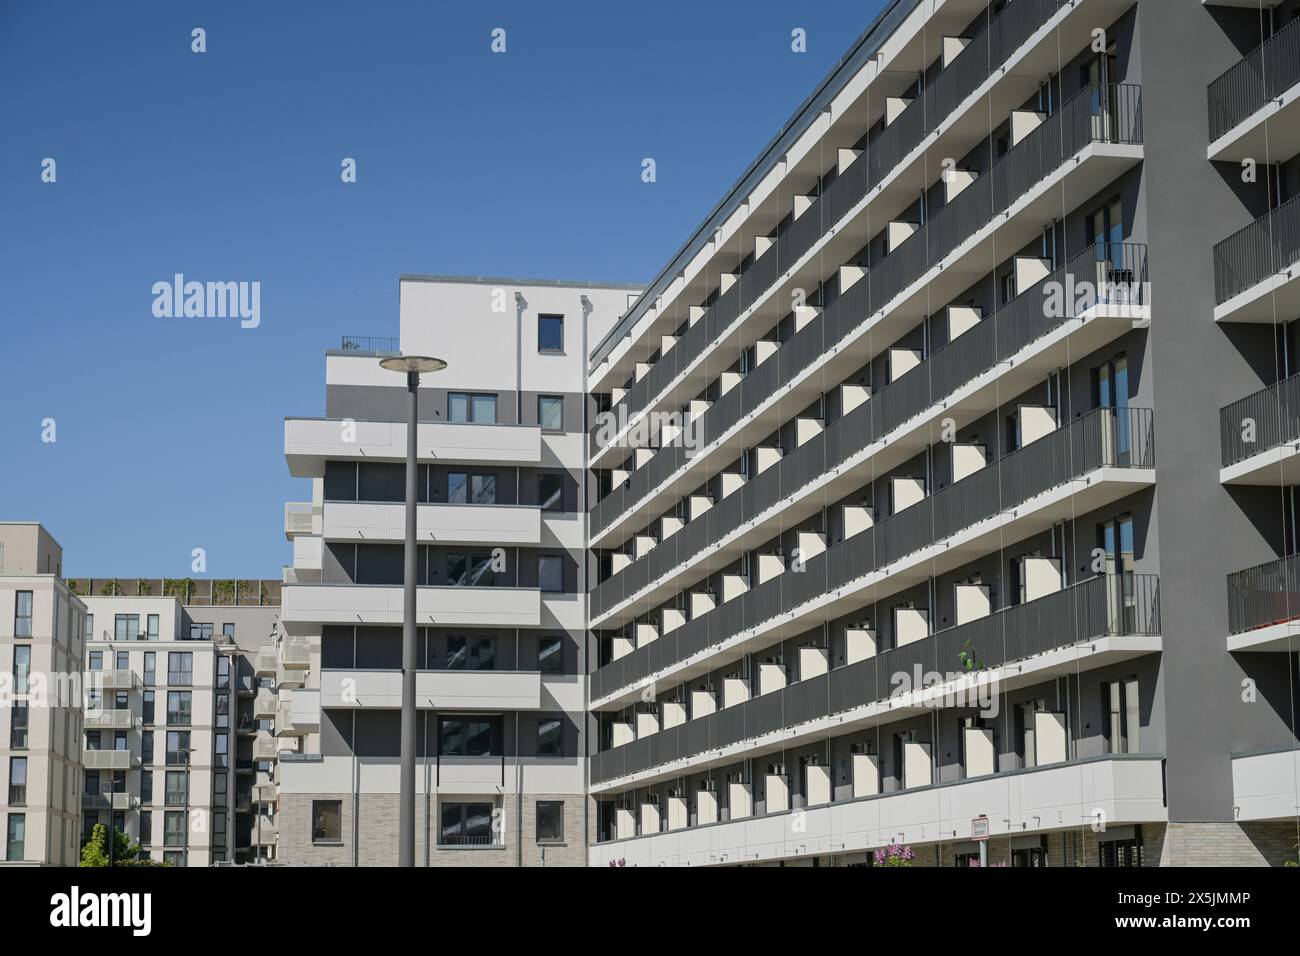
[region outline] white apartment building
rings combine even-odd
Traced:
[[[584,356],[629,306],[632,287],[508,279],[405,276],[400,281],[400,340],[349,340],[327,356],[325,417],[285,420],[285,455],[292,475],[311,480],[311,500],[290,505],[285,516],[294,559],[284,578],[282,659],[288,646],[309,659],[303,686],[290,688],[291,723],[308,729],[279,755],[279,859],[287,863],[392,864],[397,862],[399,728],[407,391],[404,378],[380,368],[379,358],[395,352],[435,355],[448,361],[446,370],[423,377],[419,395],[419,505],[417,863],[423,865],[580,865],[596,820],[586,801],[586,660],[585,472],[591,409],[582,388]]]
[[[62,548],[40,524],[29,522],[0,522],[0,775],[0,865],[76,865],[80,854],[81,728],[80,705],[84,603],[62,583]]]

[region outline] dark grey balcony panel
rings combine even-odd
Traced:
[[[1300,373],[1226,406],[1221,412],[1221,432],[1222,464],[1226,467],[1281,445],[1300,440]],[[1247,422],[1253,423],[1253,428],[1247,429]],[[1246,433],[1254,440],[1245,441]]]
[[[1210,84],[1207,91],[1210,141],[1215,141],[1300,82],[1300,20],[1294,19]]]
[[[1261,282],[1279,273],[1300,260],[1300,196],[1296,196],[1217,244],[1213,250],[1216,305],[1220,305]]]
[[[1234,635],[1300,618],[1300,556],[1294,555],[1230,574],[1227,579],[1227,587],[1230,633]]]

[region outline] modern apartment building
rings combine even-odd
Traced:
[[[77,865],[80,850],[79,797],[81,782],[81,702],[83,603],[62,583],[62,548],[40,524],[28,522],[0,522],[0,776],[0,865]]]
[[[1296,490],[1300,435],[1294,347],[1300,297],[1296,153],[1300,153],[1300,4],[1162,0],[894,0],[591,354],[587,390],[619,431],[591,437],[589,624],[597,654],[590,680],[593,865],[870,865],[875,850],[907,845],[920,865],[969,866],[986,834],[990,862],[1015,865],[1279,864],[1298,855]]]
[[[260,682],[256,673],[257,651],[278,628],[280,582],[140,579],[72,579],[68,583],[85,597],[84,639],[87,686],[82,759],[86,769],[80,800],[84,836],[98,823],[110,823],[140,844],[142,857],[183,867],[274,858],[274,828],[262,825],[274,812],[274,794],[265,787],[274,780],[275,726],[273,682]]]
[[[593,410],[583,388],[585,356],[629,308],[633,288],[510,279],[407,276],[400,281],[400,340],[348,339],[327,355],[325,417],[286,419],[285,453],[291,474],[311,480],[311,499],[286,507],[286,532],[293,542],[293,565],[285,571],[279,670],[299,662],[280,698],[293,729],[278,754],[278,859],[289,864],[394,865],[398,858],[400,688],[407,392],[405,378],[380,368],[380,358],[396,353],[435,355],[448,361],[446,370],[424,377],[419,392],[418,616],[416,856],[417,865],[582,865],[597,819],[586,793],[586,758],[590,747],[584,684],[590,650],[585,630],[588,569],[585,554],[587,434]]]

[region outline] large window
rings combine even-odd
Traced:
[[[11,813],[8,817],[6,839],[6,851],[5,860],[10,861],[23,861],[25,852],[25,814],[15,814]]]
[[[190,746],[190,731],[167,731],[166,765],[171,766],[188,766]]]
[[[139,640],[139,614],[116,614],[115,621],[114,639],[118,641]]]
[[[564,587],[563,559],[559,556],[551,555],[539,555],[538,560],[538,585],[541,590],[547,592],[562,592]]]
[[[555,717],[543,717],[538,719],[537,755],[545,757],[557,757],[562,755],[563,749],[563,724],[562,719]]]
[[[185,806],[188,802],[188,774],[184,771],[167,771],[165,783],[165,805],[170,806]]]
[[[543,429],[557,431],[563,430],[563,407],[564,403],[563,396],[557,395],[539,395],[538,400],[538,418],[539,424]]]
[[[447,502],[455,504],[496,504],[496,476],[492,474],[478,474],[454,472],[448,474],[448,487]]]
[[[193,669],[193,652],[168,652],[168,673],[167,684],[173,686],[188,686],[192,685]]]
[[[170,847],[184,847],[186,840],[186,812],[182,811],[165,811],[164,816],[164,845]]]
[[[564,346],[563,315],[539,314],[538,319],[538,352],[563,352]]]
[[[26,804],[27,788],[27,757],[11,757],[9,765],[8,805],[13,806],[22,806]]]
[[[191,724],[192,706],[192,691],[168,691],[167,698],[167,724],[175,726],[187,726]]]
[[[564,673],[563,648],[563,639],[559,637],[541,637],[538,642],[538,669],[543,674],[560,674]]]
[[[210,621],[200,623],[192,623],[190,628],[189,639],[197,641],[211,641],[213,637],[213,625]]]
[[[486,587],[495,585],[495,573],[490,556],[483,555],[447,554],[448,566],[448,584],[454,586],[465,586]]]
[[[443,802],[440,807],[440,819],[439,844],[446,846],[485,846],[493,844],[493,804],[485,802]]]
[[[17,591],[16,596],[14,634],[15,638],[30,638],[34,635],[32,629],[33,615],[33,591]],[[57,607],[57,595],[55,599]]]
[[[538,478],[538,503],[543,511],[563,511],[563,476],[559,474],[540,474]]]
[[[497,422],[497,398],[496,394],[452,392],[448,394],[448,419],[452,422],[493,423]]]
[[[495,666],[495,638],[491,637],[451,635],[447,639],[447,669],[464,670],[492,670]]]
[[[564,801],[538,801],[536,805],[536,839],[539,844],[562,843],[564,839]]]
[[[501,730],[501,718],[497,716],[446,716],[438,718],[439,755],[454,757],[498,755],[500,750]]]
[[[312,842],[318,844],[336,844],[341,842],[341,801],[335,800],[313,800],[311,805],[312,825]]]

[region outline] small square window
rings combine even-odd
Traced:
[[[539,425],[545,430],[559,431],[563,430],[563,397],[556,395],[540,395],[538,401],[538,417]]]
[[[536,821],[536,839],[539,844],[550,843],[562,843],[564,839],[563,817],[564,805],[563,801],[538,801],[536,805],[537,816]]]
[[[564,348],[563,333],[563,315],[546,315],[538,315],[538,352],[562,352]]]

